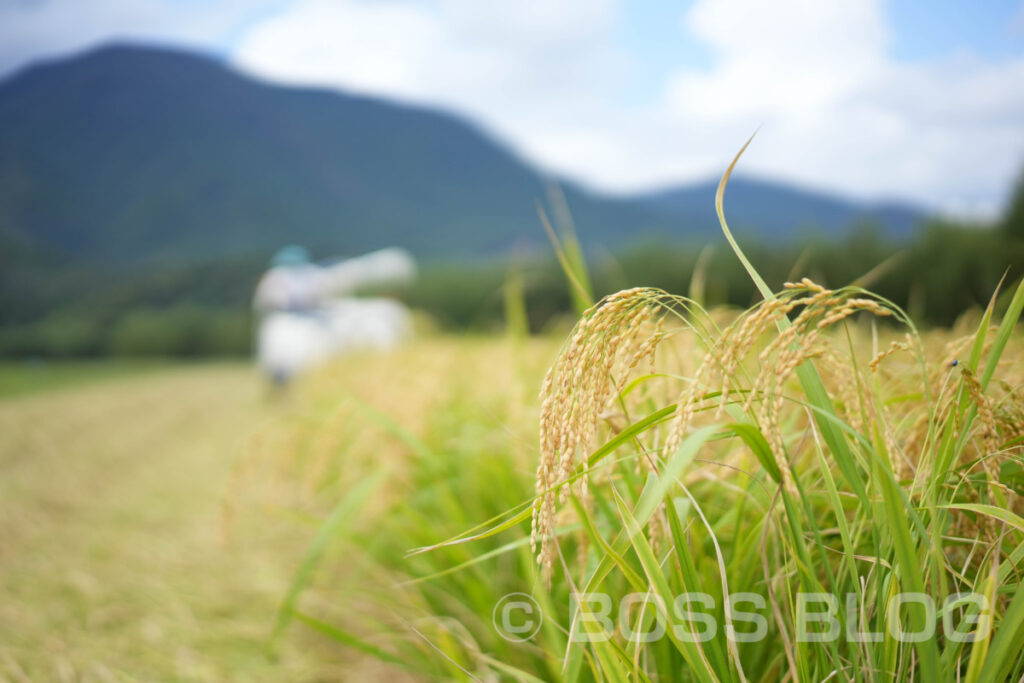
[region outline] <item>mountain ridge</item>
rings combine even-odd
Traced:
[[[326,252],[353,253],[397,243],[429,259],[465,259],[543,244],[535,203],[545,197],[548,177],[477,124],[455,113],[337,91],[274,85],[248,76],[213,58],[180,50],[118,43],[26,67],[0,81],[0,233],[90,261],[133,264],[162,260],[192,261],[269,251],[284,243],[299,242]],[[558,179],[585,245],[613,248],[641,238],[700,241],[719,235],[710,182],[628,196],[607,196],[567,179]],[[861,221],[878,221],[894,238],[906,237],[924,213],[908,204],[874,205],[740,176],[730,183],[726,212],[738,229],[790,240],[810,225],[830,235]]]

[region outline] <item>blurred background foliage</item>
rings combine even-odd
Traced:
[[[0,277],[0,356],[54,358],[117,356],[201,357],[248,354],[253,329],[248,299],[266,263],[263,254],[200,264],[165,265],[113,271],[38,252],[9,239],[3,244]],[[854,225],[840,240],[808,232],[804,239],[774,243],[753,236],[743,240],[752,261],[773,287],[805,275],[831,286],[860,282],[902,307],[925,325],[950,325],[967,310],[985,305],[1004,274],[1012,281],[1024,271],[1024,175],[1002,216],[989,225],[934,218],[920,226],[908,242],[893,241],[871,224]],[[572,318],[572,301],[554,256],[524,256],[473,262],[425,262],[417,285],[403,295],[409,304],[448,330],[491,330],[504,324],[503,287],[512,270],[522,279],[530,330],[538,332]],[[690,292],[698,262],[702,260],[699,295],[705,305],[747,306],[757,298],[751,282],[721,240],[702,245],[638,243],[618,251],[587,254],[597,297],[629,286],[652,286],[675,292]],[[581,225],[581,240],[586,243],[586,225]]]

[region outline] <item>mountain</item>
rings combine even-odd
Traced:
[[[452,114],[331,91],[273,86],[242,75],[214,59],[174,50],[114,44],[71,58],[34,65],[0,83],[0,236],[96,263],[139,265],[158,261],[193,262],[233,255],[266,253],[285,243],[300,242],[323,254],[355,253],[396,243],[427,257],[453,259],[503,251],[544,241],[534,207],[546,195],[544,175],[472,124]],[[585,245],[615,246],[641,236],[700,239],[718,234],[710,184],[626,198],[601,196],[569,181],[561,184]],[[739,226],[785,238],[812,224],[827,232],[842,230],[856,220],[875,219],[893,234],[904,235],[921,214],[911,207],[865,205],[776,185],[739,179],[729,187],[728,213]]]
[[[922,218],[922,211],[918,208],[896,202],[860,203],[847,199],[805,191],[788,185],[740,176],[731,178],[727,188],[724,203],[730,228],[742,232],[789,237],[807,230],[838,231],[859,223],[875,223],[897,239],[907,237]],[[717,180],[686,187],[674,188],[651,193],[643,197],[645,204],[670,215],[687,215],[700,224],[717,221],[714,204],[718,184]]]

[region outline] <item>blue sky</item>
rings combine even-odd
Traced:
[[[934,58],[960,50],[970,50],[985,57],[995,59],[1021,55],[1024,50],[1024,6],[1020,2],[1004,0],[988,0],[977,2],[967,2],[963,0],[898,0],[889,3],[888,10],[894,36],[893,53],[896,58],[909,60]]]
[[[885,10],[892,33],[890,52],[893,58],[906,61],[934,59],[961,51],[970,51],[987,58],[998,59],[1024,55],[1024,4],[1016,0],[996,0],[977,2],[961,0],[894,0],[886,4]],[[638,56],[648,68],[636,86],[635,95],[643,98],[655,94],[660,84],[673,67],[681,63],[698,68],[709,68],[713,62],[713,53],[707,46],[680,34],[681,18],[693,2],[671,2],[663,0],[645,0],[629,4],[616,31],[625,48]]]
[[[543,168],[610,192],[629,192],[716,176],[753,129],[761,129],[742,165],[747,172],[864,198],[905,198],[954,213],[991,214],[999,209],[1013,180],[1024,167],[1024,0],[968,3],[961,0],[691,0],[687,2],[645,0],[253,0],[0,0],[0,75],[35,59],[65,55],[108,40],[125,39],[180,45],[213,53],[251,75],[276,81],[365,92],[409,102],[452,109],[469,116]]]

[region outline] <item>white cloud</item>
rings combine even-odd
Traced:
[[[615,24],[622,9],[611,0],[476,2],[472,0],[299,0],[288,10],[256,26],[240,43],[234,57],[243,68],[281,80],[335,86],[453,108],[469,113],[542,165],[606,189],[627,191],[717,174],[754,128],[762,127],[758,138],[741,168],[858,195],[907,197],[936,206],[992,210],[1024,160],[1024,58],[992,63],[970,55],[954,55],[939,61],[903,64],[889,57],[890,36],[880,0],[777,0],[769,4],[732,0],[698,0],[680,21],[680,40],[700,40],[714,55],[710,70],[679,67],[669,76],[659,97],[643,106],[625,101],[626,81],[641,68],[616,40]]]
[[[478,119],[542,162],[570,156],[558,150],[573,148],[574,142],[559,143],[560,132],[571,129],[574,123],[615,107],[611,93],[625,75],[626,56],[610,47],[606,39],[614,23],[616,9],[611,2],[576,0],[553,3],[546,0],[501,0],[485,3],[468,0],[439,0],[435,2],[343,0],[300,0],[292,9],[254,28],[239,44],[233,59],[244,69],[285,82],[326,85],[458,109]]]
[[[688,27],[713,47],[719,58],[710,72],[680,70],[669,81],[666,101],[678,119],[698,126],[711,120],[738,133],[760,123],[764,129],[745,167],[868,196],[907,196],[937,207],[993,211],[1024,156],[1024,58],[993,64],[963,53],[935,61],[906,64],[895,61],[886,54],[889,40],[881,4],[855,1],[819,3],[808,0],[780,0],[770,4],[722,0],[698,3],[688,18]]]
[[[754,3],[723,0],[698,3],[684,20],[687,28],[712,49],[718,59],[714,69],[707,73],[682,71],[670,80],[668,88],[669,101],[684,116],[717,120],[748,115],[759,117],[776,116],[790,120],[812,117],[850,91],[860,87],[877,72],[887,36],[876,2],[855,1],[821,3],[810,0],[777,0],[770,3]]]
[[[883,0],[775,0],[770,3],[739,0],[697,0],[679,19],[679,41],[701,42],[712,57],[707,70],[681,65],[668,71],[659,93],[643,103],[633,99],[631,84],[646,68],[620,30],[630,8],[619,0],[219,0],[105,0],[91,4],[74,0],[0,0],[0,75],[33,58],[77,50],[115,37],[219,48],[233,44],[231,58],[242,68],[280,81],[337,87],[455,109],[477,120],[543,167],[613,191],[630,191],[717,175],[754,128],[762,128],[740,169],[858,195],[908,197],[934,206],[993,210],[1024,163],[1024,56],[996,61],[961,52],[936,60],[903,63],[892,59]]]
[[[198,0],[103,0],[99,2],[85,2],[81,0],[0,0],[0,77],[34,60],[78,51],[106,41],[125,39],[184,45],[206,50],[220,43],[247,18],[264,11],[271,6],[280,4],[281,0],[223,0],[209,3]]]

